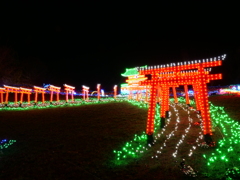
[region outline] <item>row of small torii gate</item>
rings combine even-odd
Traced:
[[[35,86],[33,86],[33,89],[26,88],[20,87],[16,87],[4,85],[4,87],[0,87],[0,100],[1,104],[5,103],[7,106],[9,99],[9,93],[14,93],[15,95],[14,99],[14,104],[18,104],[18,94],[21,94],[20,99],[20,106],[23,102],[23,95],[26,94],[27,96],[27,101],[29,105],[30,103],[30,95],[33,93],[35,93],[35,97],[34,102],[37,103],[38,103],[38,94],[42,94],[42,103],[45,103],[45,95],[46,91],[50,91],[50,103],[54,102],[53,101],[53,95],[56,94],[56,101],[59,102],[59,95],[61,88],[53,85],[50,85],[46,88]],[[65,84],[63,84],[66,96],[66,102],[69,102],[69,95],[71,95],[71,102],[74,102],[74,97],[75,87]],[[88,95],[89,93],[89,87],[83,85],[82,88],[82,92],[83,100],[88,101],[89,99]],[[101,96],[100,93],[100,84],[97,84],[97,98],[99,101]],[[117,92],[117,85],[115,85],[113,89],[114,89],[114,97],[116,100]],[[3,94],[5,94],[5,102],[4,99]]]
[[[163,128],[165,124],[165,120],[168,116],[169,108],[169,92],[171,87],[174,95],[175,103],[178,103],[176,88],[183,84],[185,92],[186,102],[190,107],[188,92],[188,85],[192,85],[194,92],[194,96],[196,104],[196,109],[202,115],[202,120],[204,139],[207,144],[212,145],[214,144],[212,137],[212,123],[211,123],[207,89],[207,85],[211,80],[215,80],[222,79],[222,74],[210,74],[211,67],[220,66],[222,65],[222,62],[226,57],[225,53],[224,55],[208,59],[198,60],[185,62],[181,62],[176,64],[174,63],[158,66],[148,66],[138,67],[125,70],[127,71],[121,76],[128,77],[126,81],[128,84],[121,88],[121,90],[129,90],[129,94],[128,98],[132,100],[133,91],[139,91],[146,90],[146,101],[149,103],[146,130],[147,137],[147,142],[151,144],[153,143],[154,124],[156,103],[160,100],[161,104],[160,112],[161,120],[161,128]],[[150,98],[148,99],[148,90],[150,93]],[[137,101],[139,97],[139,93],[137,93]]]

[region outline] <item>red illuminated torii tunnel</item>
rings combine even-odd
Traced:
[[[161,109],[160,113],[161,119],[161,127],[164,127],[166,115],[169,110],[169,91],[172,87],[176,103],[176,92],[175,87],[178,87],[180,85],[184,85],[186,96],[186,103],[189,104],[188,94],[186,93],[188,84],[193,86],[193,87],[197,110],[201,113],[202,119],[203,128],[203,132],[205,140],[207,144],[213,143],[211,138],[212,134],[212,125],[210,117],[209,104],[208,99],[207,84],[212,80],[217,80],[222,78],[222,74],[210,74],[210,67],[221,66],[224,59],[225,59],[226,55],[222,55],[214,58],[185,62],[176,64],[174,63],[159,66],[141,67],[136,68],[140,75],[145,75],[147,79],[139,82],[139,86],[146,86],[150,87],[150,95],[148,111],[148,115],[146,129],[146,133],[148,137],[148,143],[153,143],[154,123],[155,113],[155,109],[157,101],[157,96],[160,96],[161,102]]]

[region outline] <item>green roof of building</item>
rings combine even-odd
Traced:
[[[123,83],[122,85],[121,83],[121,87],[127,87],[129,85],[127,83]]]
[[[138,68],[126,68],[126,72],[122,74],[121,75],[125,77],[131,76],[134,75],[138,75],[139,73],[137,69]],[[142,67],[148,67],[146,66],[148,65],[144,66]]]

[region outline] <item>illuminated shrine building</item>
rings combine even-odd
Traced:
[[[20,87],[16,87],[4,85],[6,95],[5,98],[5,104],[8,104],[9,94],[10,92],[15,94],[14,103],[16,105],[18,101],[17,98],[18,100],[18,93],[20,89],[18,88]]]
[[[222,55],[214,58],[199,60],[184,62],[174,63],[162,65],[137,67],[125,70],[127,71],[121,76],[128,77],[126,81],[128,84],[121,88],[130,91],[129,95],[129,99],[131,99],[131,90],[136,89],[140,87],[148,88],[150,92],[150,98],[148,99],[148,93],[146,93],[146,97],[148,104],[148,113],[146,129],[146,133],[148,137],[148,143],[153,144],[154,123],[156,102],[160,102],[161,106],[160,110],[161,122],[161,128],[163,128],[165,124],[165,119],[168,118],[169,104],[169,92],[170,88],[173,88],[175,103],[177,103],[177,98],[175,88],[183,84],[185,92],[186,102],[190,107],[188,92],[188,85],[191,85],[193,88],[196,105],[196,109],[200,112],[202,117],[203,131],[204,137],[207,144],[213,144],[212,137],[212,125],[210,117],[209,104],[208,100],[207,85],[211,80],[217,80],[222,78],[222,74],[210,74],[211,70],[211,67],[221,66],[224,59],[225,59],[226,55]]]
[[[128,94],[128,99],[132,99],[133,98],[133,94],[136,94],[136,99],[138,102],[141,98],[143,93],[145,92],[145,95],[147,98],[146,93],[146,86],[142,86],[138,83],[147,79],[145,76],[146,75],[139,75],[137,68],[132,68],[130,69],[126,69],[126,72],[121,76],[128,77],[127,81],[126,79],[127,84],[122,84],[121,87],[121,91],[126,92],[124,93]],[[142,66],[145,67],[147,66]]]

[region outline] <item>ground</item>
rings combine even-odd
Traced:
[[[131,141],[135,134],[142,134],[145,129],[147,110],[146,108],[140,108],[127,102],[112,102],[110,103],[78,106],[74,107],[54,108],[38,110],[10,111],[0,111],[0,138],[15,139],[17,142],[2,151],[0,165],[0,179],[14,179],[18,180],[29,179],[114,179],[159,179],[163,178],[172,179],[181,179],[187,177],[179,170],[178,165],[182,158],[186,158],[186,163],[190,165],[196,170],[200,170],[201,178],[203,180],[203,174],[207,167],[206,162],[201,155],[211,153],[212,149],[196,148],[190,158],[188,155],[193,146],[197,145],[196,141],[198,134],[201,130],[200,126],[194,126],[193,123],[198,121],[196,112],[191,111],[190,116],[193,122],[189,122],[187,111],[185,107],[176,107],[179,113],[180,122],[178,124],[178,129],[173,136],[167,139],[176,126],[177,117],[173,107],[171,107],[172,116],[164,134],[156,141],[155,145],[145,152],[143,157],[133,160],[127,160],[125,165],[116,165],[116,158],[113,150],[121,150],[125,143]],[[239,96],[215,96],[208,98],[217,105],[226,105],[226,110],[230,115],[231,118],[237,119],[238,115],[236,111],[240,100]],[[175,159],[172,155],[175,151],[177,144],[191,124],[188,135],[179,146],[179,150]],[[151,158],[163,147],[162,154],[155,158]],[[216,131],[214,137],[216,141],[221,138],[220,133]]]

